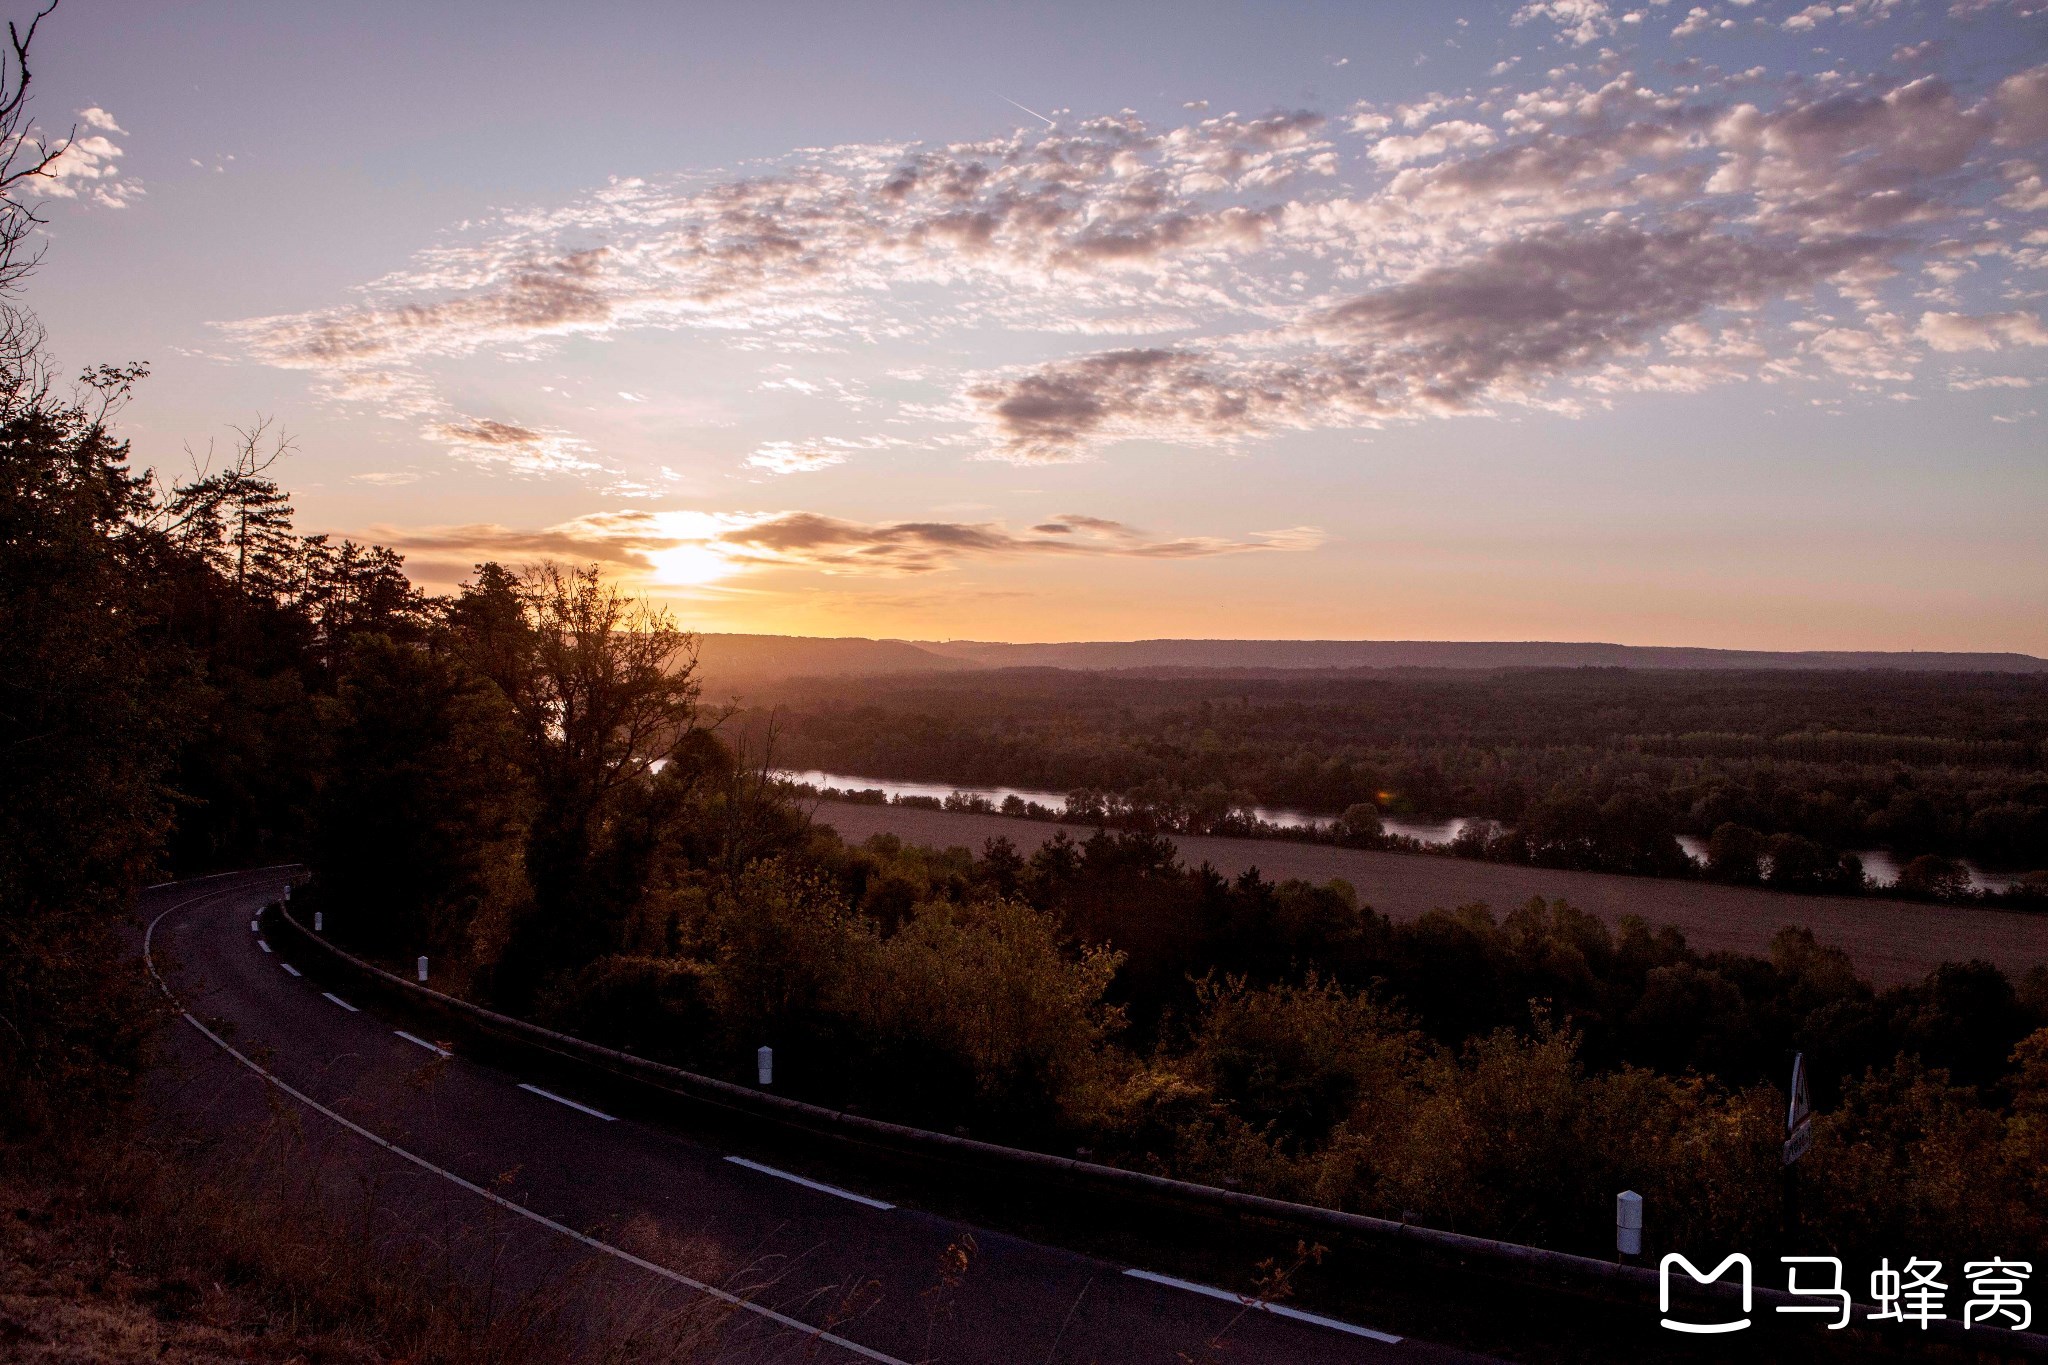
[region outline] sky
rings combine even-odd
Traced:
[[[1031,641],[1170,637],[1587,640],[1742,648],[2048,650],[2048,0],[1219,4],[185,4],[66,0],[37,37],[34,100],[41,126],[78,136],[48,188],[46,255],[29,291],[60,367],[145,360],[153,372],[121,419],[138,461],[173,475],[263,418],[293,439],[278,467],[304,529],[395,546],[423,587],[447,592],[481,560],[597,562],[701,630]]]

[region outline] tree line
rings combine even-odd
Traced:
[[[1685,876],[1700,870],[1676,842],[1680,834],[1712,842],[1704,874],[1731,882],[1771,881],[1789,890],[1858,890],[1865,880],[1854,850],[1881,847],[1911,865],[1908,889],[1953,895],[1968,884],[1957,858],[2020,872],[2048,869],[2048,677],[1867,672],[1670,672],[1585,669],[1290,676],[1091,674],[1029,670],[790,682],[748,700],[781,725],[780,751],[791,766],[888,778],[1072,792],[1086,811],[1129,825],[1189,833],[1252,833],[1251,806],[1290,807],[1322,818],[1327,836],[1369,846],[1404,846],[1379,824],[1390,815],[1481,820],[1453,852],[1542,865]]]

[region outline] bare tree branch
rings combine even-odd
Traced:
[[[9,53],[0,59],[0,293],[13,292],[40,261],[41,252],[24,252],[24,244],[41,221],[40,204],[24,197],[34,180],[51,177],[55,163],[73,147],[77,132],[75,124],[63,139],[53,145],[39,135],[31,118],[28,98],[32,77],[29,51],[41,23],[57,8],[59,0],[51,0],[24,28],[12,22],[8,24]]]

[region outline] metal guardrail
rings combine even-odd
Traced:
[[[1648,1268],[1261,1196],[907,1126],[780,1096],[639,1057],[504,1015],[388,972],[342,949],[299,923],[286,904],[274,907],[295,937],[345,968],[440,1014],[458,1016],[484,1031],[696,1101],[819,1134],[999,1171],[1021,1173],[1148,1198],[1202,1212],[1225,1214],[1352,1238],[1384,1248],[1412,1248],[1515,1274],[1545,1276],[1612,1295],[1658,1297],[1661,1276]],[[1965,1329],[1954,1319],[1933,1321],[1916,1338],[2009,1357],[2048,1360],[2048,1335],[1991,1328]],[[1740,1287],[1718,1280],[1703,1285],[1680,1273],[1670,1283],[1685,1300],[1742,1303]],[[1756,1285],[1751,1296],[1761,1308],[1797,1307],[1810,1313],[1820,1300]],[[1871,1304],[1855,1303],[1851,1315],[1858,1325],[1882,1331]]]

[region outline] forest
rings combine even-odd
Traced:
[[[1857,891],[1866,883],[1854,849],[1887,849],[1905,866],[1904,890],[1959,895],[1967,883],[1957,858],[2021,873],[2048,870],[2048,678],[2030,675],[1881,672],[1698,672],[1609,669],[1404,670],[1358,673],[1097,673],[1036,669],[789,681],[749,694],[751,724],[776,730],[778,757],[789,767],[898,779],[1074,792],[1068,803],[1128,826],[1186,833],[1252,833],[1251,806],[1288,807],[1323,818],[1328,836],[1364,846],[1406,846],[1380,829],[1382,816],[1478,817],[1453,853],[1543,865],[1772,884],[1793,891]],[[1710,845],[1703,870],[1676,844],[1682,834]]]

